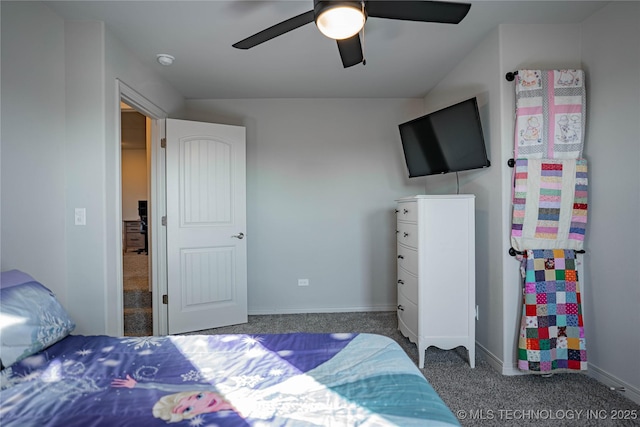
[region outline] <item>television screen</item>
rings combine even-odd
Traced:
[[[400,134],[405,158],[410,177],[414,177],[455,172],[491,166],[487,155],[476,98],[472,98],[399,125]]]

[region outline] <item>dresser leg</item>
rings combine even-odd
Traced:
[[[419,345],[418,344],[419,360],[419,368],[422,369],[424,368],[425,359],[425,355],[426,347],[422,347]]]
[[[475,368],[475,345],[471,345],[467,348],[468,352],[469,362],[470,366],[472,369]]]

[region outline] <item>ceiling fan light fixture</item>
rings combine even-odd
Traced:
[[[324,35],[330,38],[338,40],[346,39],[358,34],[365,24],[366,18],[362,9],[356,4],[329,4],[317,13],[315,21],[318,28]]]

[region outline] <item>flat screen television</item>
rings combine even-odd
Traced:
[[[399,125],[400,134],[406,163],[410,178],[422,176],[447,173],[482,168],[490,166],[490,162],[487,155],[476,98],[475,97]]]

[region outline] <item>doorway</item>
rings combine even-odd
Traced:
[[[120,106],[121,114],[121,204],[123,225],[122,246],[123,307],[122,308],[123,316],[124,336],[148,336],[153,335],[152,287],[150,277],[150,252],[148,211],[150,207],[150,119],[122,101]]]
[[[116,131],[118,137],[113,143],[117,143],[118,173],[118,206],[114,225],[116,230],[122,230],[115,238],[120,240],[116,245],[118,250],[113,254],[116,258],[117,289],[116,302],[112,307],[114,323],[113,336],[124,336],[123,287],[123,257],[124,251],[122,229],[124,218],[122,214],[121,156],[121,102],[145,116],[147,145],[145,154],[149,160],[147,167],[148,198],[147,215],[148,258],[149,284],[151,290],[152,308],[153,335],[166,335],[168,331],[167,305],[164,300],[167,292],[166,265],[166,230],[162,220],[166,214],[165,161],[164,150],[161,146],[165,136],[165,121],[167,113],[121,80],[116,79],[117,94]]]
[[[152,301],[152,315],[153,335],[163,336],[169,334],[169,323],[168,308],[172,299],[168,287],[168,252],[170,247],[178,248],[176,241],[169,245],[167,228],[174,228],[179,215],[167,215],[167,197],[169,184],[176,185],[177,180],[167,178],[167,147],[175,148],[173,143],[167,144],[166,125],[168,114],[125,83],[116,79],[118,99],[115,130],[119,137],[113,141],[118,144],[116,157],[120,159],[122,152],[120,145],[122,128],[121,123],[120,101],[145,116],[147,145],[146,154],[148,161],[147,172],[148,260],[150,292]],[[230,210],[235,213],[226,221],[235,229],[226,236],[229,241],[225,246],[235,246],[239,242],[237,253],[241,255],[234,264],[238,270],[233,274],[235,290],[231,293],[232,299],[227,305],[235,306],[244,313],[243,319],[237,323],[246,322],[246,244],[244,237],[246,223],[245,184],[245,131],[242,127],[241,151],[232,150],[236,153],[230,157],[236,166],[220,170],[234,171],[238,176],[230,181],[237,188],[233,189],[234,199],[243,204]],[[123,271],[124,243],[121,239],[115,246],[119,249],[115,252],[117,281],[116,304],[112,305],[114,335],[124,335],[123,290]],[[186,284],[193,288],[185,289],[181,280],[173,280],[177,287],[173,289],[173,306],[181,311],[180,298],[182,291],[192,290],[197,283],[192,280]],[[222,142],[219,136],[193,139],[194,132],[188,132],[191,137],[184,136],[180,138],[183,142],[195,142],[195,145],[209,145],[215,141]],[[114,226],[122,230],[124,218],[121,205],[117,207]],[[213,326],[211,323],[200,327],[191,327],[190,330],[198,330],[230,324],[224,323]],[[120,193],[116,200],[122,204],[122,186],[120,181],[118,187]],[[191,310],[193,317],[202,317],[200,312]],[[194,134],[202,136],[208,134],[200,131]],[[121,169],[117,176],[121,181],[122,175]],[[210,178],[216,175],[204,174]],[[121,159],[118,166],[122,169]],[[200,165],[209,164],[208,160]],[[169,157],[175,160],[175,155]],[[177,260],[173,260],[174,267]],[[218,143],[213,144],[220,147]]]

